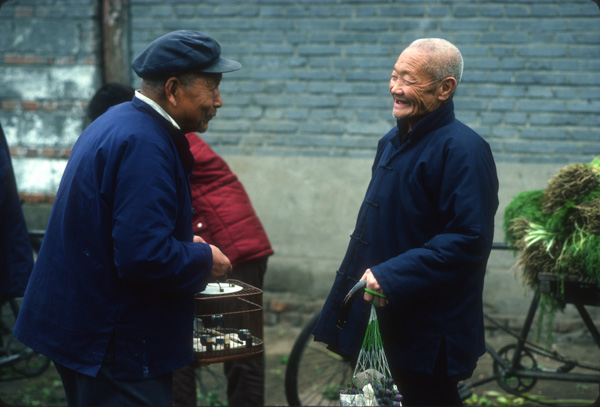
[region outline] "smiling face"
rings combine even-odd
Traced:
[[[407,48],[400,55],[394,67],[390,81],[390,91],[394,100],[393,115],[396,119],[402,119],[407,121],[410,130],[421,118],[440,107],[448,99],[444,92],[443,82],[435,81],[423,68],[429,63],[433,63],[426,51],[416,48]]]
[[[200,76],[196,76],[182,82],[176,92],[177,104],[176,108],[171,115],[184,132],[206,132],[208,128],[208,123],[217,113],[217,109],[224,105],[219,90],[222,74],[205,74]]]

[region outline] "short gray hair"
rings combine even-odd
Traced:
[[[219,73],[189,72],[188,72],[186,72],[176,76],[179,80],[183,86],[188,86],[196,80],[197,78],[204,77],[214,81],[219,81],[223,74]],[[142,87],[153,91],[160,94],[163,92],[165,85],[169,77],[155,80],[143,79],[142,82]]]
[[[440,38],[424,38],[413,41],[407,48],[416,48],[427,52],[435,56],[433,59],[434,64],[429,64],[423,68],[431,76],[434,81],[440,81],[448,77],[452,77],[456,79],[457,85],[461,81],[464,64],[462,56],[457,47],[448,41]]]

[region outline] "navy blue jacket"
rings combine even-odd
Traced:
[[[14,333],[19,340],[58,363],[90,376],[97,374],[112,335],[114,339],[115,364],[114,373],[116,378],[139,379],[158,376],[192,362],[193,294],[204,288],[212,266],[212,253],[208,244],[192,243],[192,211],[189,182],[193,161],[186,137],[147,104],[135,97],[134,100],[113,107],[89,126],[76,142],[60,183],[44,240],[27,289]]]
[[[314,332],[317,339],[326,342],[347,356],[356,357],[363,339],[370,306],[361,299],[354,301],[346,330],[336,329],[338,312],[344,297],[369,267],[389,300],[389,306],[379,309],[378,314],[388,361],[393,371],[432,373],[439,352],[445,345],[447,375],[469,376],[475,367],[478,357],[485,352],[484,341],[482,294],[486,265],[493,239],[494,217],[498,204],[498,182],[494,161],[488,144],[472,130],[455,119],[453,103],[449,102],[423,118],[415,125],[406,142],[402,142],[399,127],[394,128],[379,141],[371,179],[345,256]]]
[[[13,297],[22,297],[33,267],[33,254],[28,235],[26,224],[17,190],[9,149],[1,125],[0,128],[0,302]]]

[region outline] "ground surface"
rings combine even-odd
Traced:
[[[265,343],[267,358],[266,405],[277,406],[287,405],[284,388],[284,380],[287,356],[300,328],[285,326],[265,328]],[[0,382],[0,397],[6,402],[12,405],[37,405],[60,406],[66,404],[55,368],[51,367],[42,376],[32,379]],[[529,392],[532,396],[542,396],[552,399],[572,400],[561,404],[575,404],[574,400],[587,400],[591,402],[598,397],[599,384],[560,381],[539,380]],[[586,331],[579,329],[565,334],[555,335],[555,349],[585,363],[600,367],[600,351]],[[221,364],[216,364],[199,372],[208,384],[203,389],[199,405],[220,405],[225,402],[224,389],[224,381],[221,375]],[[481,360],[472,380],[477,380],[491,375],[493,371],[493,360],[487,353]],[[496,331],[488,333],[488,342],[497,350],[508,344],[515,343],[514,339]],[[481,396],[488,389],[507,393],[493,381],[472,390]],[[549,367],[557,367],[554,362],[544,357],[534,356],[538,366]]]

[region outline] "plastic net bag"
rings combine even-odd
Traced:
[[[340,406],[389,406],[398,407],[402,406],[402,398],[393,380],[384,351],[375,307],[371,304],[371,312],[365,335],[351,381],[348,385],[348,389],[340,391]]]

